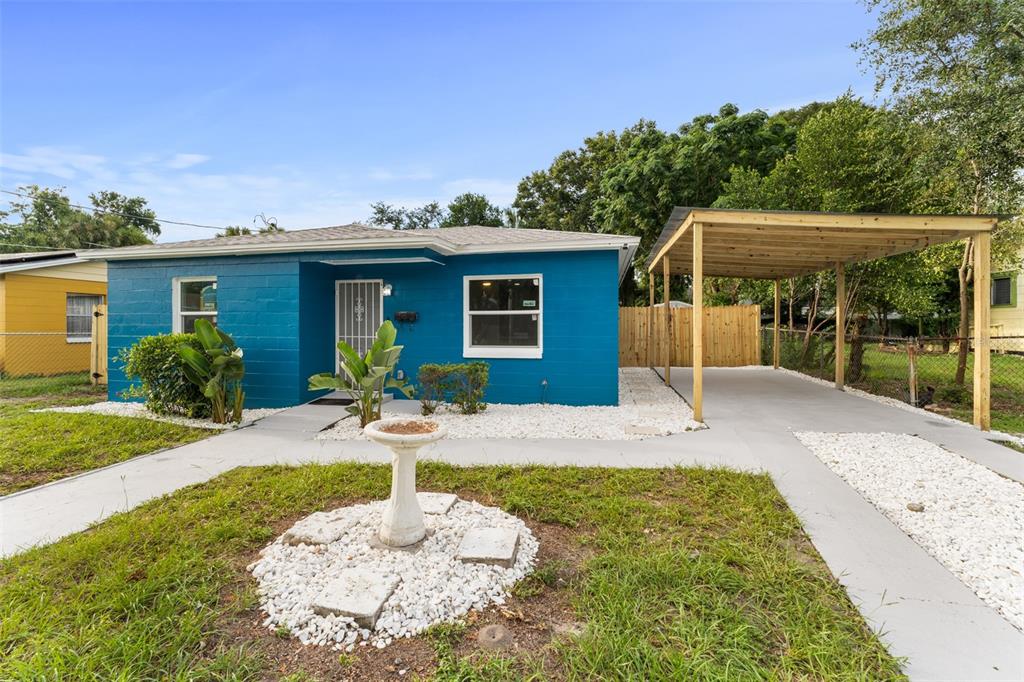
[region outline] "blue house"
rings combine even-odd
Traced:
[[[343,226],[92,251],[89,257],[108,262],[108,341],[111,358],[143,336],[193,330],[196,320],[206,318],[233,336],[245,352],[247,407],[274,407],[301,404],[322,394],[306,389],[310,374],[337,370],[336,342],[342,338],[363,353],[383,319],[393,320],[404,348],[399,369],[414,382],[420,364],[481,359],[490,363],[491,377],[486,399],[491,402],[617,405],[618,287],[638,245],[638,238],[615,235],[475,226],[399,231],[354,224]],[[109,397],[116,401],[128,383],[115,360],[109,369]]]

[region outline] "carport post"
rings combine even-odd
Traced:
[[[662,346],[665,364],[664,379],[666,385],[670,385],[671,347],[671,317],[670,294],[670,257],[666,254],[663,259],[663,296],[664,314],[663,316],[665,324]]]
[[[836,284],[836,295],[835,318],[836,329],[835,338],[835,389],[843,390],[845,379],[845,331],[846,311],[845,270],[843,262],[837,262],[835,266]]]
[[[990,311],[991,283],[990,262],[991,234],[987,232],[980,232],[973,236],[974,280],[974,355],[973,378],[973,420],[976,427],[985,431],[990,430]]]
[[[695,421],[702,422],[702,402],[703,338],[703,224],[694,222],[693,227],[692,306],[692,354],[693,376],[693,417]]]
[[[773,342],[772,346],[773,352],[773,368],[778,370],[780,361],[780,352],[779,348],[780,332],[779,322],[780,318],[781,285],[781,281],[777,278],[774,283],[774,311]]]

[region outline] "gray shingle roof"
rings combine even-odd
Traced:
[[[247,246],[265,246],[279,245],[286,248],[288,244],[369,239],[394,241],[397,247],[404,240],[421,242],[424,237],[440,240],[456,247],[544,244],[556,245],[560,242],[603,241],[613,239],[617,235],[534,229],[521,229],[473,225],[426,229],[396,230],[356,223],[344,225],[260,234],[232,236],[124,247],[105,252],[111,255],[127,256],[134,252],[174,251],[186,249],[201,249],[205,247],[240,247],[241,251]]]

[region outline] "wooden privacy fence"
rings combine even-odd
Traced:
[[[671,308],[670,343],[665,345],[666,331],[664,307],[620,307],[619,312],[619,366],[624,367],[663,367],[665,363],[663,348],[667,345],[671,348],[671,366],[692,367],[692,308]],[[759,305],[738,305],[704,308],[703,329],[704,367],[731,367],[761,364],[760,329],[761,314]]]
[[[107,355],[108,351],[107,334],[107,305],[94,305],[90,359],[90,380],[93,385],[107,385],[108,381],[107,376]]]

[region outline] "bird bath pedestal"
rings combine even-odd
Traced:
[[[389,418],[372,422],[364,427],[364,434],[370,439],[391,449],[393,453],[391,495],[384,512],[378,539],[384,544],[393,547],[402,547],[417,543],[426,536],[424,516],[416,496],[416,469],[417,453],[420,448],[442,439],[446,434],[446,428],[437,422],[414,418]]]

